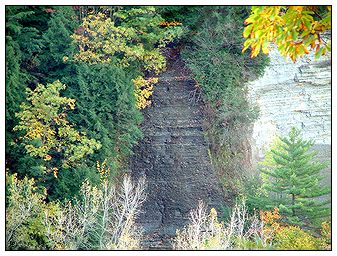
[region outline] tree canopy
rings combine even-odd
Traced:
[[[31,156],[40,158],[50,162],[54,157],[61,158],[62,166],[66,167],[88,155],[94,153],[94,150],[98,150],[102,145],[95,140],[90,139],[84,134],[79,133],[67,119],[67,111],[75,109],[75,100],[65,97],[60,96],[60,90],[65,89],[65,85],[62,85],[58,80],[53,83],[46,86],[40,84],[33,90],[27,89],[27,96],[28,103],[22,103],[21,107],[21,111],[16,114],[19,119],[19,123],[14,127],[14,131],[24,131],[23,142],[27,151]]]
[[[282,56],[289,57],[294,61],[313,50],[315,57],[318,58],[331,50],[331,44],[330,39],[324,37],[324,32],[331,29],[331,6],[323,7],[325,6],[254,6],[249,17],[245,21],[246,26],[243,32],[243,36],[247,38],[244,44],[243,52],[250,47],[252,51],[250,57],[256,57],[261,51],[266,54],[269,52],[269,46],[271,42],[275,43]]]

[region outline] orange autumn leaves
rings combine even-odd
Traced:
[[[267,240],[271,240],[276,232],[280,231],[281,226],[280,225],[277,221],[281,218],[278,208],[274,208],[274,210],[272,211],[260,211],[260,218],[261,220],[264,224],[264,226],[261,231],[262,234],[261,235]]]
[[[326,7],[310,6],[254,6],[250,15],[245,21],[246,26],[242,35],[247,38],[244,43],[243,52],[251,47],[251,57],[256,57],[261,51],[267,55],[269,51],[269,43],[274,42],[283,56],[289,57],[294,61],[313,50],[317,59],[331,50],[331,44],[329,40],[322,38],[322,33],[331,29],[331,6]]]

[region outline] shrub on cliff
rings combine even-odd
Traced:
[[[204,18],[202,21],[198,20],[198,25],[190,38],[189,46],[183,52],[183,56],[189,69],[191,70],[200,90],[203,94],[208,106],[208,112],[209,124],[207,132],[211,146],[211,152],[213,163],[226,182],[232,183],[227,190],[234,190],[236,185],[234,184],[234,180],[243,176],[245,154],[246,150],[247,128],[258,116],[258,107],[250,105],[246,97],[246,92],[245,82],[256,78],[263,73],[264,68],[269,60],[263,56],[253,59],[250,58],[248,53],[242,54],[241,50],[243,43],[243,39],[241,36],[244,25],[243,23],[249,12],[249,8],[236,6],[230,7],[213,6],[201,8],[199,12]]]

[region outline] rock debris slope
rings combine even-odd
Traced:
[[[160,77],[154,91],[152,105],[144,112],[145,118],[142,127],[144,138],[135,149],[135,153],[131,160],[130,166],[133,176],[137,179],[138,175],[146,174],[148,186],[147,191],[148,197],[142,208],[142,212],[136,222],[144,229],[144,238],[142,245],[144,249],[171,249],[171,239],[175,234],[177,229],[181,229],[187,222],[190,210],[196,208],[200,199],[204,201],[209,206],[221,210],[223,203],[223,194],[214,171],[210,163],[208,152],[208,145],[204,136],[202,108],[200,101],[196,101],[194,96],[195,82],[190,79],[181,59],[169,60],[168,69]]]

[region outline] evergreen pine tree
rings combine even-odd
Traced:
[[[138,126],[141,121],[141,113],[136,107],[134,91],[134,86],[129,75],[122,69],[109,64],[101,64],[89,65],[85,63],[78,63],[76,70],[76,74],[69,78],[67,92],[67,96],[76,99],[77,108],[74,112],[69,114],[69,119],[79,127],[91,137],[99,141],[102,145],[102,147],[92,160],[95,166],[97,160],[102,161],[106,160],[113,172],[125,164],[126,157],[131,154],[131,149],[141,136],[141,132]]]
[[[25,86],[23,82],[24,78],[20,71],[20,67],[21,53],[18,44],[11,38],[13,37],[8,36],[6,42],[6,103],[6,138],[8,136],[12,136],[11,132],[15,124],[15,112],[19,111],[20,102],[24,101],[25,95]],[[11,141],[8,137],[9,141]]]
[[[22,57],[23,54],[20,48],[20,43],[18,39],[23,30],[23,26],[20,24],[21,20],[26,18],[33,14],[33,12],[28,10],[22,6],[7,6],[6,9],[6,85],[5,89],[6,93],[6,167],[12,169],[21,169],[17,167],[18,158],[23,157],[21,153],[22,149],[13,145],[13,141],[17,140],[21,134],[17,133],[13,133],[13,128],[17,123],[18,121],[14,114],[19,111],[21,103],[25,101],[26,96],[25,91],[28,75],[21,69]]]
[[[330,194],[330,187],[322,185],[322,178],[321,171],[327,166],[313,159],[317,153],[312,150],[313,142],[309,141],[303,139],[299,130],[292,128],[288,137],[280,138],[279,145],[266,154],[266,159],[262,164],[261,170],[265,179],[264,187],[268,191],[270,196],[269,201],[270,206],[278,207],[282,216],[284,216],[286,222],[297,225],[304,225],[317,224],[325,217],[330,216],[330,208],[326,205],[330,202],[318,197]]]
[[[40,58],[43,64],[44,65],[40,67],[42,72],[47,75],[47,82],[53,81],[57,79],[61,79],[69,73],[69,69],[73,64],[68,61],[71,57],[75,48],[70,37],[71,36],[75,28],[80,24],[71,6],[55,6],[54,9],[54,13],[51,14],[51,18],[48,22],[48,28],[43,34],[44,44],[45,46],[44,51]]]

